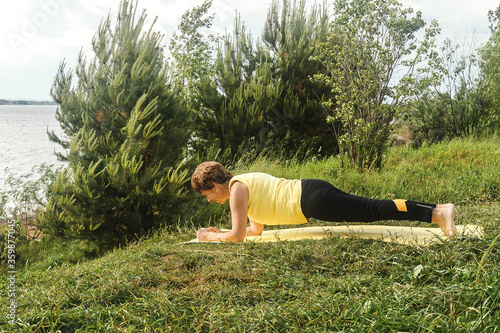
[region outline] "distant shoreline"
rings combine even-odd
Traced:
[[[57,103],[52,101],[40,101],[20,100],[8,100],[0,99],[0,105],[57,105]]]

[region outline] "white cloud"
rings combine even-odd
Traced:
[[[470,30],[473,26],[482,32],[488,27],[488,21],[487,17],[488,11],[494,9],[499,3],[495,0],[477,0],[473,2],[469,0],[399,0],[405,7],[411,7],[422,12],[423,16],[426,20],[437,19],[443,29],[447,30],[452,29],[453,31],[460,30]]]
[[[77,1],[87,12],[91,13],[95,16],[105,16],[112,9],[118,8],[117,3],[119,3],[115,0],[103,0],[99,1],[93,0],[77,0]]]

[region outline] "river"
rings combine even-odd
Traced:
[[[34,167],[43,163],[57,167],[65,164],[57,160],[54,151],[65,152],[60,146],[50,141],[47,134],[47,130],[54,130],[57,135],[62,135],[62,130],[58,122],[55,118],[56,109],[56,105],[0,105],[0,190],[7,190],[6,179],[10,173],[19,176],[28,175]],[[36,173],[29,178],[37,177]]]

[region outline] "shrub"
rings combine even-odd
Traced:
[[[70,149],[68,155],[63,157],[69,161],[69,167],[58,173],[56,179],[51,188],[51,197],[41,218],[46,232],[60,237],[84,239],[109,248],[130,239],[135,239],[155,228],[174,219],[179,211],[179,203],[183,197],[183,185],[187,179],[187,172],[182,170],[183,154],[189,134],[186,124],[188,116],[180,106],[177,91],[168,84],[170,77],[166,69],[161,41],[162,36],[151,28],[143,33],[145,11],[136,19],[136,10],[128,0],[120,3],[117,25],[112,29],[110,16],[101,23],[92,44],[95,57],[88,66],[84,56],[80,54],[75,72],[78,78],[77,84],[72,86],[72,72],[66,73],[62,62],[51,91],[55,101],[59,104],[57,116],[70,141],[64,141],[51,133],[51,139]]]

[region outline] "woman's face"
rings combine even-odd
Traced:
[[[215,202],[221,204],[225,203],[225,201],[230,197],[226,194],[225,194],[220,184],[214,183],[214,188],[213,188],[209,190],[200,190],[201,195],[205,196],[209,202]]]

